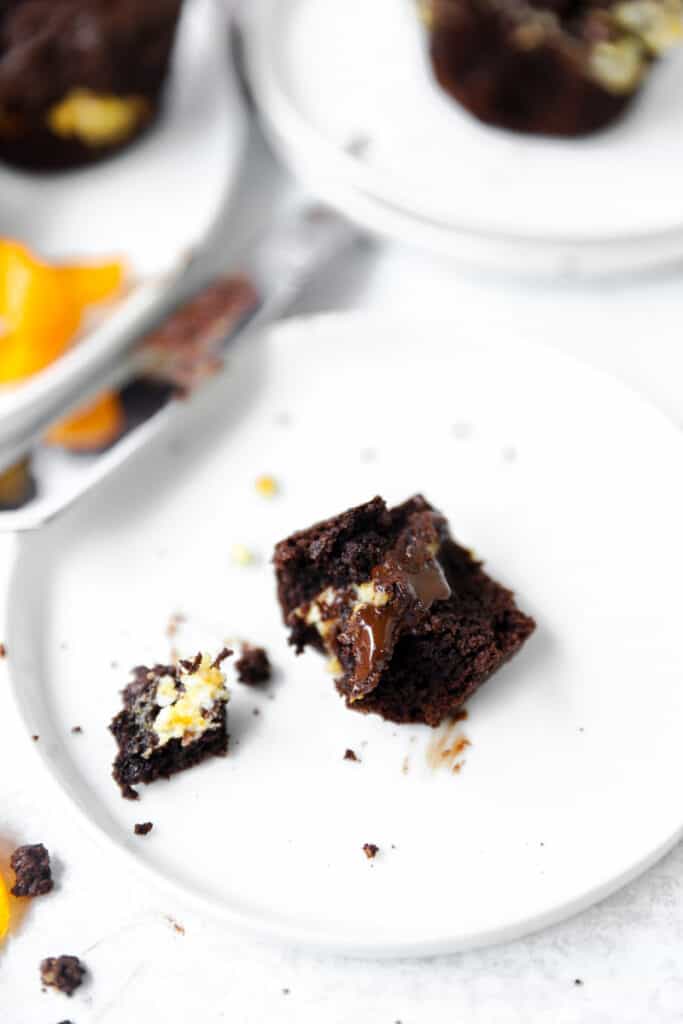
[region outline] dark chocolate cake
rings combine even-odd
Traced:
[[[535,628],[535,622],[517,608],[512,593],[488,577],[471,553],[451,539],[446,520],[419,495],[390,510],[380,497],[291,536],[277,545],[274,559],[281,607],[291,642],[299,653],[308,645],[330,655],[337,688],[350,708],[400,722],[424,722],[433,726],[454,713],[475,690],[516,653]]]
[[[160,106],[182,0],[0,0],[0,159],[35,170],[52,170],[76,166],[102,158],[130,143],[152,122]]]
[[[634,98],[654,59],[681,39],[681,0],[450,0],[421,0],[423,15],[429,31],[431,58],[437,79],[443,88],[481,121],[516,131],[565,136],[583,135],[602,128],[613,122]]]
[[[219,665],[232,653],[226,648],[212,662],[209,656],[199,654],[192,660],[184,660],[175,665],[157,665],[152,669],[142,666],[133,669],[133,680],[123,691],[124,708],[113,720],[110,727],[119,747],[112,774],[125,798],[135,799],[138,795],[132,786],[142,783],[149,783],[161,777],[166,778],[214,755],[225,755],[228,746],[227,723],[227,704],[229,697],[225,676]]]

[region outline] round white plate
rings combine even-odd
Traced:
[[[245,140],[245,119],[229,59],[225,7],[219,0],[187,0],[180,24],[166,104],[160,120],[139,143],[94,167],[56,175],[32,175],[0,168],[0,234],[24,241],[46,256],[56,258],[124,255],[138,275],[157,274],[174,266],[205,238],[228,196],[239,171]]]
[[[678,101],[683,85],[683,50],[669,57],[656,68],[631,111],[611,129],[583,140],[556,140],[518,135],[493,129],[477,122],[435,84],[414,0],[354,0],[340,5],[336,0],[265,0],[249,9],[250,67],[257,95],[271,133],[283,155],[317,189],[357,218],[392,234],[487,263],[507,265],[516,270],[612,270],[669,259],[683,254],[683,208],[678,171],[683,161],[683,112]]]
[[[9,589],[6,631],[13,685],[28,736],[58,787],[93,833],[147,874],[225,920],[294,942],[370,956],[454,950],[521,935],[564,917],[606,895],[658,858],[681,834],[680,780],[683,769],[683,653],[679,642],[683,496],[674,467],[682,464],[683,439],[669,421],[613,379],[543,348],[465,324],[331,316],[286,324],[234,355],[232,376],[191,411],[181,435],[156,446],[66,517],[20,543]],[[469,718],[451,733],[469,739],[460,773],[431,762],[445,731],[392,724],[345,709],[319,655],[293,656],[278,615],[270,557],[274,543],[291,531],[379,493],[395,503],[420,490],[449,517],[454,535],[483,557],[492,575],[516,589],[521,607],[536,616],[539,629],[520,655],[469,702]],[[186,655],[236,636],[266,645],[279,672],[265,691],[233,683],[230,755],[144,789],[137,805],[122,800],[109,774],[115,746],[107,730],[130,666],[168,658],[172,644]],[[253,487],[259,474],[275,473],[282,493],[267,501]],[[247,545],[258,559],[251,567],[234,565],[230,553],[234,544]],[[188,618],[171,639],[165,629],[173,612]],[[131,834],[134,821],[156,824],[145,840]],[[381,847],[374,863],[363,855],[364,842]],[[343,760],[345,748],[355,749],[362,763]]]

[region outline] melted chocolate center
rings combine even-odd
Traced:
[[[355,644],[356,653],[352,684],[354,690],[362,690],[378,660],[383,659],[391,650],[400,614],[391,600],[381,608],[371,604],[363,605],[354,613],[353,620],[357,630]],[[389,564],[380,567],[375,575],[375,579],[403,585],[427,612],[434,602],[450,598],[451,590],[440,564],[435,558],[430,558],[415,573],[399,565]]]

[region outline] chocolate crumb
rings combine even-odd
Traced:
[[[344,760],[352,761],[355,762],[359,762],[359,759],[354,750],[347,748],[344,755]]]
[[[38,734],[35,734],[31,736],[31,738],[34,742],[38,742],[40,737],[39,736]]]
[[[134,826],[134,833],[137,835],[146,835],[150,833],[154,826],[152,822],[145,822],[143,823],[136,823]]]
[[[241,657],[235,664],[239,681],[246,685],[257,685],[268,681],[271,677],[272,672],[268,655],[263,647],[254,647],[245,643],[242,647]]]
[[[194,674],[199,668],[201,664],[202,658],[201,652],[198,652],[194,659],[183,659],[178,663],[185,669],[188,674]],[[214,667],[217,667],[214,661]]]
[[[44,985],[55,988],[59,991],[69,996],[81,985],[86,971],[78,957],[67,955],[47,958],[41,962],[40,969],[41,979]]]
[[[34,897],[48,893],[54,888],[48,851],[42,843],[22,846],[15,850],[10,859],[10,865],[15,874],[15,883],[11,890],[13,895],[19,897]]]
[[[375,844],[371,843],[365,843],[363,846],[363,850],[367,858],[371,860],[374,859],[379,851],[379,847]]]
[[[212,667],[219,668],[223,661],[225,660],[233,654],[232,650],[225,645],[216,657],[212,663]]]
[[[7,649],[5,644],[4,643],[0,643],[0,659],[4,659],[7,655]]]
[[[82,734],[83,730],[81,726],[77,724],[77,726],[72,727],[71,732],[73,734]]]

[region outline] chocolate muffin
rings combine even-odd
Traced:
[[[151,124],[159,110],[182,0],[0,0],[0,159],[32,170],[56,170],[94,162],[128,145]]]
[[[431,60],[440,85],[481,121],[514,131],[561,136],[583,136],[611,124],[632,102],[656,58],[682,38],[682,0],[466,0],[421,0],[422,13],[429,32]]]
[[[512,593],[491,579],[470,552],[451,539],[446,520],[420,495],[390,510],[380,497],[291,536],[277,545],[274,558],[281,609],[293,644],[299,653],[310,646],[329,655],[337,689],[352,710],[376,713],[394,722],[422,722],[435,726],[455,712],[473,692],[517,652],[536,626],[533,620],[518,609]]]

